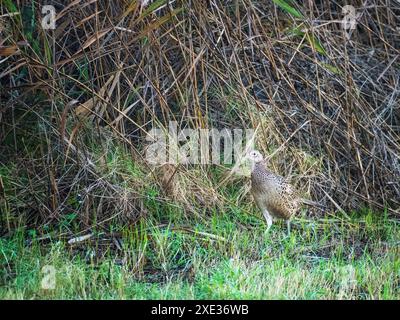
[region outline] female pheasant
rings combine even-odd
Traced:
[[[257,151],[253,150],[248,153],[246,157],[250,160],[252,165],[251,180],[251,193],[257,205],[261,210],[266,220],[268,226],[267,231],[271,226],[274,218],[278,218],[286,220],[288,228],[288,233],[290,233],[290,219],[297,210],[299,209],[301,201],[297,194],[296,190],[281,176],[275,174],[266,168],[262,155]]]

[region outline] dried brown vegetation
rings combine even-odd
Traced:
[[[292,178],[302,192],[336,210],[360,209],[367,206],[379,210],[387,208],[393,214],[399,213],[400,197],[399,125],[400,35],[400,2],[393,0],[355,1],[351,3],[359,14],[356,27],[348,40],[342,27],[342,1],[287,1],[296,11],[291,14],[276,6],[273,1],[154,1],[144,6],[138,1],[53,1],[57,14],[56,30],[42,30],[40,5],[28,1],[1,1],[0,26],[1,135],[2,193],[1,207],[8,224],[23,214],[33,221],[49,222],[71,211],[77,211],[85,225],[122,216],[134,222],[145,211],[149,185],[169,183],[142,160],[145,134],[151,127],[160,127],[173,120],[192,128],[218,127],[253,128],[260,127],[256,145],[267,155],[272,153],[271,166],[280,173]],[[226,198],[214,176],[212,167],[199,167],[194,170],[180,166],[173,179],[181,181],[174,192],[176,200],[194,212],[196,207],[223,207]],[[116,153],[112,146],[120,144],[131,153],[133,169],[110,166],[110,158]],[[223,185],[235,183],[241,189],[239,196],[247,196],[243,182],[227,179]],[[168,193],[158,195],[158,201],[170,201]]]

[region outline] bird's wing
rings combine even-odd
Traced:
[[[297,209],[297,204],[296,191],[291,184],[286,181],[283,177],[280,177],[279,180],[275,180],[275,187],[270,189],[274,190],[271,193],[267,194],[266,202],[266,206],[271,215],[278,218],[285,219],[289,219],[292,215]]]
[[[298,193],[296,189],[284,178],[283,177],[279,177],[279,184],[278,182],[279,188],[279,193],[283,195],[285,198],[290,199],[294,199],[298,197]]]

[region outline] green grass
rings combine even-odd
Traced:
[[[226,200],[220,209],[199,209],[198,214],[189,213],[172,201],[160,201],[160,191],[157,185],[149,182],[140,186],[147,214],[134,226],[123,226],[118,220],[107,226],[97,226],[90,231],[96,235],[88,241],[73,245],[67,243],[74,235],[80,235],[79,204],[73,195],[66,201],[70,208],[60,218],[57,224],[17,229],[14,233],[0,239],[0,299],[400,299],[400,236],[399,221],[388,217],[386,213],[372,213],[367,210],[349,214],[350,218],[340,216],[309,219],[305,214],[297,216],[293,222],[291,235],[287,237],[285,224],[276,222],[269,232],[265,232],[265,224],[259,212],[247,201],[245,205],[237,206],[242,191],[239,184],[231,183],[218,192]],[[92,152],[103,174],[109,181],[126,189],[136,186],[137,180],[146,180],[143,169],[121,149],[114,146],[113,142],[105,139],[104,144],[93,146]],[[21,172],[16,176],[14,166],[1,165],[0,170],[5,192],[9,200],[17,201],[14,180],[23,186],[25,177]],[[55,289],[47,290],[42,288],[48,266],[55,269]],[[216,169],[212,176],[218,183],[223,172]],[[118,247],[109,235],[117,232]],[[40,239],[44,234],[52,235],[50,239]],[[5,214],[9,205],[3,203],[2,207]]]
[[[0,299],[7,299],[400,299],[400,232],[398,222],[372,213],[353,215],[351,221],[336,219],[307,220],[300,217],[293,222],[291,235],[287,238],[284,224],[277,222],[267,234],[263,221],[254,216],[245,224],[238,220],[238,214],[228,210],[200,221],[177,214],[171,216],[167,225],[142,220],[135,228],[123,228],[121,235],[121,250],[116,249],[113,243],[100,234],[95,241],[81,243],[75,246],[68,245],[65,239],[53,239],[49,242],[36,240],[34,233],[27,232],[22,229],[9,238],[0,238]],[[45,290],[40,287],[46,273],[42,268],[47,265],[54,267],[56,272],[55,290]],[[198,232],[206,232],[227,240],[214,240]],[[180,226],[188,226],[197,233],[181,231]],[[167,215],[160,216],[164,221]]]

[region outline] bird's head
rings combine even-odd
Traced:
[[[259,151],[255,150],[251,150],[251,151],[247,153],[246,158],[250,160],[250,161],[254,163],[258,163],[263,161],[263,157]]]

